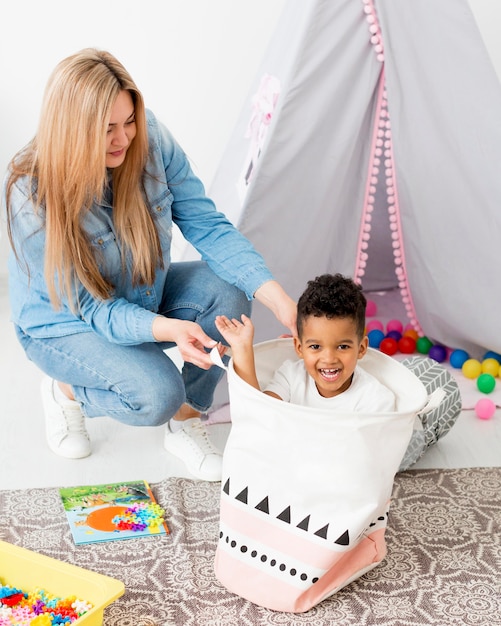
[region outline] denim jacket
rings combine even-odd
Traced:
[[[171,259],[170,254],[173,222],[179,227],[185,239],[191,243],[217,275],[244,291],[250,301],[257,289],[272,277],[262,258],[205,194],[201,181],[195,176],[183,151],[167,129],[148,111],[149,156],[144,181],[146,196],[160,237],[164,266],[157,268],[154,284],[133,286],[129,270],[123,275],[120,250],[116,238],[111,205],[104,200],[99,204],[95,203],[83,218],[83,225],[91,245],[99,249],[100,271],[115,287],[111,297],[105,300],[95,299],[81,284],[78,293],[80,309],[75,315],[65,300],[58,311],[50,304],[43,268],[45,235],[43,211],[36,215],[30,196],[27,177],[19,179],[11,191],[12,225],[13,240],[21,262],[17,262],[12,251],[9,258],[9,289],[13,322],[29,335],[40,338],[94,331],[111,342],[130,345],[153,341],[152,324],[160,303]],[[29,267],[29,274],[23,264]]]

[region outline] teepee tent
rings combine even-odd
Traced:
[[[417,330],[450,347],[460,347],[473,353],[488,350],[501,351],[501,268],[499,252],[501,240],[501,87],[467,0],[289,0],[252,90],[252,107],[245,107],[209,192],[217,205],[261,251],[275,275],[293,297],[299,296],[310,278],[325,272],[340,272],[358,279],[366,291],[398,289],[408,318]],[[268,311],[258,306],[254,316],[257,340],[272,338],[283,331]]]

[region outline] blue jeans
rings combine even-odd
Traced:
[[[207,371],[185,362],[181,372],[163,350],[175,345],[166,343],[147,343],[133,346],[113,344],[93,332],[74,334],[66,336],[40,339],[31,337],[16,327],[18,337],[29,359],[49,376],[72,386],[76,400],[81,404],[83,413],[88,417],[107,416],[132,426],[154,426],[166,423],[185,402],[201,412],[206,411],[211,405],[215,388],[225,371],[214,365]],[[169,270],[159,313],[169,317],[197,322],[212,339],[225,343],[214,324],[215,316],[222,314],[239,319],[242,313],[250,316],[251,304],[242,291],[217,277],[203,261],[172,263]]]

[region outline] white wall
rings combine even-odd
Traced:
[[[501,25],[501,2],[498,0],[468,0],[478,26],[480,30],[497,74],[498,77],[501,81],[501,40],[499,36]]]
[[[110,50],[125,64],[143,92],[148,106],[170,127],[190,157],[196,172],[208,188],[242,106],[249,106],[248,90],[286,0],[141,0],[89,0],[79,3],[69,0],[5,0],[0,11],[1,34],[0,39],[0,174],[2,178],[9,159],[34,135],[44,86],[53,67],[64,57],[84,47],[95,46]],[[501,5],[497,0],[469,0],[477,22],[483,34],[496,70],[501,78],[501,46],[499,38]],[[5,271],[6,237],[0,236],[0,274]]]
[[[6,0],[0,10],[2,33],[0,37],[0,175],[2,179],[9,160],[35,133],[43,90],[50,72],[61,59],[85,47],[94,46],[109,50],[125,65],[144,94],[147,105],[168,125],[189,156],[196,171],[208,188],[239,113],[247,101],[249,88],[286,0],[147,0],[87,0],[78,3],[70,0]],[[3,222],[0,227],[0,272],[5,271],[6,240]]]

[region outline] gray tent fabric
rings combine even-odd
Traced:
[[[271,75],[281,86],[256,160],[249,164],[249,105],[244,108],[209,192],[217,204],[263,254],[275,276],[294,298],[299,296],[308,280],[324,272],[338,272],[358,278],[366,291],[399,288],[413,324],[433,340],[480,356],[486,349],[501,352],[501,334],[498,329],[501,300],[498,251],[501,240],[501,88],[467,0],[289,0],[251,92],[256,95],[262,75]],[[264,307],[255,306],[256,341],[275,337],[283,330]],[[374,140],[378,124],[383,125],[383,157],[377,180],[369,181],[374,175]],[[369,196],[374,206],[367,211]]]

